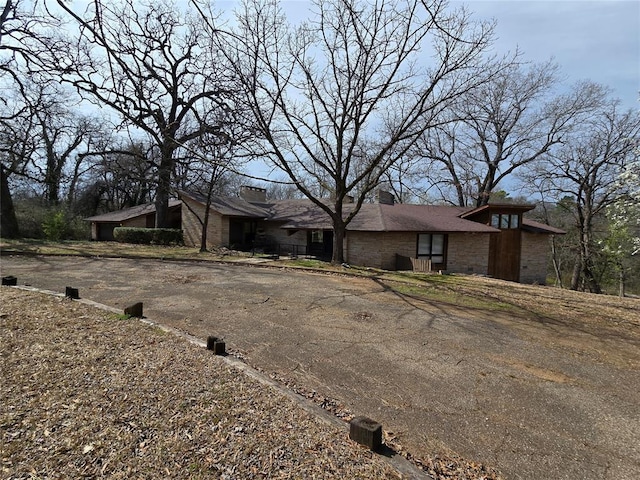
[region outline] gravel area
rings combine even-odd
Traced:
[[[0,452],[1,456],[0,479],[109,477],[114,478],[306,478],[403,478],[383,458],[349,440],[346,430],[331,425],[301,409],[291,398],[254,380],[203,349],[158,328],[62,298],[2,287],[0,313]]]

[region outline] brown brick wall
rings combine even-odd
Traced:
[[[139,228],[146,228],[146,216],[142,215],[140,216],[124,220],[121,224],[122,227]]]
[[[448,242],[447,272],[460,273],[486,275],[488,272],[488,264],[490,235],[486,234],[460,233],[448,235]]]
[[[182,199],[182,226],[185,245],[199,247],[201,242],[202,226],[198,218],[204,219],[205,207],[201,204],[184,197]],[[223,246],[228,246],[229,232],[229,223],[228,219],[223,217],[215,211],[210,211],[207,232],[207,248],[213,248]]]
[[[378,233],[368,232],[347,232],[347,262],[361,266],[368,266],[392,270],[396,268],[396,254],[409,257],[415,257],[417,246],[417,233],[382,232]],[[487,274],[489,244],[489,236],[480,234],[461,234],[448,234],[447,261],[447,272],[464,273]]]
[[[530,283],[545,284],[548,270],[549,240],[548,235],[522,232],[522,242],[520,274],[520,283]]]
[[[360,232],[348,231],[346,237],[345,260],[349,263],[360,266],[366,266],[391,270],[395,270],[396,266],[396,253],[405,256],[414,257],[416,253],[417,243],[417,233],[387,232]]]

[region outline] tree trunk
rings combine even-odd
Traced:
[[[591,236],[586,232],[582,235],[581,250],[581,255],[582,277],[588,287],[590,292],[599,294],[602,293],[601,287],[594,274],[591,247]]]
[[[200,248],[201,253],[207,252],[207,232],[209,219],[210,207],[209,203],[206,204],[205,209],[204,219],[202,223],[202,228]]]
[[[210,206],[213,189],[214,185],[215,178],[215,174],[213,172],[208,186],[204,217],[202,224],[202,229],[200,251],[203,253],[207,251],[207,234],[208,226],[210,211]]]
[[[0,165],[0,205],[1,209],[0,216],[0,237],[7,238],[17,238],[19,235],[19,229],[8,181],[8,176],[5,172],[4,166]]]
[[[169,209],[169,200],[171,188],[171,179],[173,171],[173,149],[164,148],[162,154],[161,162],[158,168],[158,179],[155,199],[156,215],[155,228],[170,228]]]
[[[333,221],[333,248],[331,264],[338,265],[344,263],[344,241],[346,233],[346,226],[344,222],[340,213],[338,216],[334,216]]]
[[[555,236],[551,236],[550,242],[551,246],[552,262],[556,278],[556,286],[563,288],[563,283],[562,278],[561,267],[560,262],[558,258],[558,253],[557,249]]]
[[[586,261],[584,266],[583,275],[586,282],[591,293],[601,294],[602,290],[600,284],[594,275],[592,266],[590,261]]]
[[[582,256],[576,260],[573,270],[570,289],[576,291],[579,289],[579,285],[581,276],[582,268],[581,260]]]
[[[626,292],[625,291],[625,271],[623,266],[621,262],[618,266],[619,270],[619,296],[621,297],[625,297]]]

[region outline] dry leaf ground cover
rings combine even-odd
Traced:
[[[379,457],[349,441],[344,430],[331,426],[300,409],[289,399],[244,375],[208,352],[159,329],[62,298],[2,287],[2,305],[0,309],[0,353],[1,357],[0,414],[1,479],[52,478],[240,478],[399,478],[398,474]]]

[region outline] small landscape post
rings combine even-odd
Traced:
[[[350,421],[350,428],[349,437],[358,443],[366,446],[375,451],[381,447],[382,443],[382,426],[377,422],[369,418],[363,416],[359,416]]]

